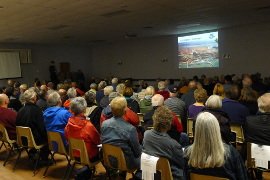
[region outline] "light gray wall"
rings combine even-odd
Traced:
[[[263,76],[269,76],[270,74],[269,68],[270,36],[270,23],[266,24],[255,24],[246,26],[223,29],[219,31],[220,68],[188,69],[178,69],[177,48],[177,36],[172,36],[152,38],[147,38],[136,40],[129,40],[107,44],[100,45],[92,48],[92,64],[99,68],[92,69],[95,76],[106,77],[113,75],[121,77],[144,78],[179,78],[183,76],[188,77],[204,74],[211,76],[225,74],[236,74],[261,72]],[[224,59],[223,56],[225,53],[230,55],[231,59]],[[161,62],[164,58],[168,59],[168,62]],[[124,63],[119,66],[118,62]]]

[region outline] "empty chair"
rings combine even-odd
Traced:
[[[37,157],[36,161],[34,165],[34,171],[33,169],[34,176],[36,173],[37,165],[38,165],[40,158],[41,152],[40,154],[41,148],[45,146],[45,144],[37,145],[33,136],[31,129],[28,127],[16,126],[17,138],[17,143],[19,148],[18,149],[18,156],[17,158],[13,169],[15,170],[17,164],[19,159],[20,159],[22,151],[23,151],[25,150],[28,154],[29,156],[29,150],[31,149],[35,149],[37,152]]]
[[[193,119],[189,118],[187,120],[187,133],[189,137],[189,138],[193,138]]]
[[[230,180],[226,178],[225,178],[213,176],[207,175],[198,174],[192,173],[190,175],[190,180]]]
[[[65,156],[68,162],[66,171],[64,177],[65,178],[69,168],[71,166],[70,161],[70,159],[66,150],[60,133],[59,132],[55,132],[49,131],[47,132],[48,138],[48,142],[50,153],[51,158],[55,163],[54,156],[56,154],[60,154]],[[47,171],[49,167],[49,163],[47,166],[47,167],[44,172],[43,176],[46,176]]]
[[[133,174],[134,176],[133,172],[137,169],[129,169],[127,166],[124,154],[121,148],[110,144],[102,144],[103,156],[103,162],[106,169],[107,174],[111,180],[110,174],[108,170],[109,168],[118,170],[122,172],[128,172]],[[113,158],[117,160],[117,162],[113,161],[110,160]]]
[[[236,143],[238,143],[242,144],[244,141],[244,135],[242,126],[239,124],[231,124],[230,127],[231,127],[231,131],[236,133]]]
[[[0,147],[0,151],[2,147],[5,146],[8,151],[9,151],[8,156],[7,156],[3,165],[5,166],[7,162],[11,155],[11,154],[14,150],[14,145],[16,142],[15,140],[11,140],[8,135],[6,128],[1,124],[0,125],[0,141],[2,141],[2,143]],[[5,144],[5,142],[8,146],[8,149]]]
[[[67,179],[69,179],[70,175],[73,171],[76,164],[80,164],[86,166],[90,169],[92,173],[92,175],[91,173],[92,178],[95,171],[95,165],[99,163],[100,161],[91,162],[89,159],[89,158],[85,144],[85,142],[81,139],[69,138],[69,152],[71,161],[74,161],[73,165],[71,167],[69,172],[68,173]],[[79,151],[80,156],[78,157],[74,156],[74,152],[76,151]]]

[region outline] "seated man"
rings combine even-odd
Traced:
[[[99,151],[97,145],[101,144],[100,143],[100,136],[98,132],[92,123],[88,120],[86,118],[84,115],[85,109],[86,111],[87,104],[84,98],[80,97],[77,97],[72,99],[70,105],[70,109],[74,116],[70,117],[67,125],[65,128],[65,135],[67,139],[72,138],[83,139],[85,143],[90,161],[94,162],[95,161],[99,159],[98,154]],[[75,151],[74,154],[75,157],[79,157],[79,152]]]
[[[123,116],[127,107],[127,103],[124,97],[115,97],[111,102],[110,104],[113,116],[113,117],[103,122],[102,126],[101,127],[101,138],[102,144],[109,144],[120,147],[123,150],[126,161],[127,167],[131,169],[134,168],[139,168],[140,164],[141,147],[140,146],[137,134],[136,128],[129,123],[125,120],[124,121]]]
[[[181,145],[173,139],[167,134],[167,131],[171,128],[171,124],[173,119],[173,116],[171,112],[168,108],[164,106],[159,106],[154,113],[153,117],[154,123],[154,129],[146,131],[144,135],[143,146],[143,152],[144,152],[153,156],[160,157],[165,157],[169,161],[172,173],[174,179],[183,179],[183,172],[184,162],[183,151]]]
[[[8,108],[9,100],[8,96],[5,94],[0,94],[0,124],[2,124],[6,129],[10,139],[15,140],[16,140],[16,117],[17,113],[14,111]]]
[[[256,115],[252,116],[248,116],[247,119],[245,126],[245,137],[246,141],[251,142],[253,142],[257,144],[266,145],[270,145],[270,93],[266,93],[257,99],[259,111]]]
[[[66,124],[67,126],[68,120],[72,114],[67,110],[63,107],[61,107],[62,105],[62,103],[60,95],[55,91],[51,93],[50,93],[47,98],[47,103],[49,107],[44,111],[43,116],[45,124],[47,131],[59,132],[61,134],[63,141],[65,145],[67,144],[66,140],[64,137],[64,131]]]

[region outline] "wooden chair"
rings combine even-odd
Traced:
[[[169,162],[166,158],[160,157],[157,163],[157,165],[156,170],[160,172],[161,174],[161,180],[173,180],[173,178]]]
[[[28,127],[16,126],[17,138],[17,143],[19,148],[18,149],[18,156],[15,163],[13,170],[15,170],[17,164],[19,159],[20,159],[22,151],[24,151],[25,150],[28,154],[29,156],[29,150],[31,149],[35,149],[37,152],[37,158],[35,163],[34,164],[34,168],[33,173],[35,176],[36,172],[37,166],[39,162],[40,158],[40,154],[41,148],[45,146],[44,144],[38,145],[35,142],[31,129]]]
[[[106,172],[109,178],[110,179],[111,179],[109,171],[109,169],[114,169],[118,170],[122,172],[128,172],[133,174],[131,175],[135,175],[132,173],[137,169],[130,169],[127,167],[125,157],[123,152],[121,148],[113,145],[107,144],[102,144],[103,158],[103,162],[106,169]],[[109,157],[113,157],[116,158],[117,162],[117,167],[113,167],[115,166],[110,162]]]
[[[230,179],[219,177],[207,175],[203,175],[194,173],[190,173],[190,180],[228,180]]]
[[[75,167],[76,164],[85,165],[83,166],[88,166],[89,169],[93,171],[92,172],[91,178],[92,178],[95,172],[95,165],[96,165],[101,161],[91,162],[90,162],[88,154],[85,143],[82,139],[69,138],[69,152],[71,161],[74,161],[73,165],[71,166],[70,170],[67,174],[67,179],[69,179],[70,175],[73,171]],[[79,151],[80,153],[80,157],[78,158],[74,156],[74,151]]]
[[[191,138],[192,139],[194,137],[193,132],[193,119],[189,118],[187,120],[187,133],[190,139]]]
[[[67,166],[63,179],[65,179],[67,173],[69,168],[71,167],[70,160],[70,159],[67,152],[63,142],[61,134],[58,132],[53,132],[49,131],[47,132],[48,138],[48,142],[50,153],[51,158],[55,163],[54,155],[57,154],[63,155],[65,156],[68,163]],[[45,177],[47,172],[50,165],[48,164],[44,172],[43,176]]]
[[[230,125],[231,129],[232,132],[236,133],[236,143],[238,144],[242,144],[244,141],[244,135],[242,126],[238,124],[232,124]]]
[[[0,147],[0,151],[2,147],[5,146],[8,151],[8,155],[5,160],[3,166],[5,166],[12,153],[13,152],[14,152],[15,147],[13,146],[17,143],[15,142],[17,141],[13,140],[10,139],[6,129],[4,126],[5,125],[0,124],[0,140],[2,143]],[[5,143],[6,145],[7,143],[8,147],[6,147]]]

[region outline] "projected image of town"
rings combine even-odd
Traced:
[[[207,33],[192,35],[188,36],[178,37],[178,50],[179,68],[204,68],[208,67],[210,68],[219,67],[218,43],[218,32],[209,32],[211,33]]]

